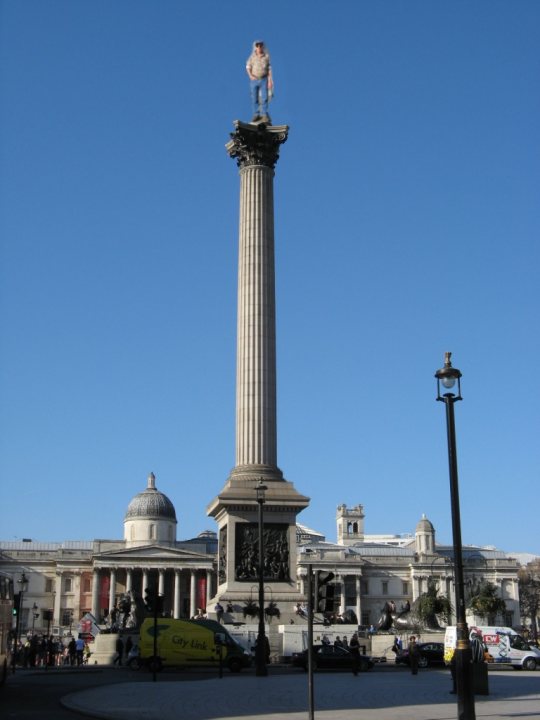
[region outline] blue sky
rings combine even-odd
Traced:
[[[234,462],[236,295],[239,177],[224,148],[235,120],[251,116],[245,62],[255,37],[264,37],[272,55],[277,94],[270,110],[274,123],[291,126],[275,178],[278,360],[278,461],[285,475],[312,503],[298,518],[335,540],[336,505],[364,504],[366,533],[413,532],[423,512],[434,522],[439,543],[452,542],[444,406],[435,401],[435,374],[449,349],[463,374],[463,400],[456,409],[463,542],[540,554],[537,514],[540,458],[538,396],[533,365],[540,355],[538,278],[540,209],[538,2],[399,0],[273,3],[148,0],[2,0],[1,11],[0,197],[1,280],[0,538],[54,540],[122,537],[124,510],[152,472],[177,509],[179,540],[216,526],[204,509],[224,484]]]

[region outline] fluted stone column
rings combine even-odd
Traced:
[[[127,568],[126,573],[126,592],[130,592],[132,590],[133,572],[132,568]]]
[[[239,603],[249,596],[250,588],[258,579],[254,564],[244,567],[245,557],[259,554],[253,539],[258,531],[258,506],[255,489],[261,477],[267,488],[264,509],[264,534],[268,535],[267,526],[271,524],[273,534],[280,537],[279,541],[264,546],[267,568],[281,568],[280,572],[268,570],[264,585],[271,588],[273,602],[284,602],[281,612],[293,602],[302,600],[296,584],[296,515],[309,504],[309,499],[297,492],[292,483],[283,478],[277,459],[276,396],[276,335],[274,233],[274,169],[279,156],[280,147],[287,139],[289,127],[246,124],[236,120],[235,130],[226,146],[229,155],[238,163],[240,179],[240,203],[238,277],[235,465],[223,489],[208,507],[208,514],[216,518],[219,528],[219,557],[216,599],[222,598]]]
[[[362,623],[362,614],[361,591],[361,575],[356,575],[355,579],[356,597],[356,612],[358,624]]]
[[[160,595],[164,595],[165,589],[165,570],[163,569],[159,569],[158,574],[158,594]]]
[[[206,610],[214,609],[210,607],[211,600],[213,596],[212,587],[212,571],[207,569],[206,574]]]
[[[142,585],[141,594],[144,598],[146,589],[149,587],[148,580],[149,582],[149,573],[147,569],[143,569],[142,574]]]
[[[93,569],[92,592],[92,607],[91,611],[95,618],[100,621],[99,594],[99,586],[100,578],[99,569]]]
[[[196,572],[193,570],[191,570],[190,585],[190,618],[196,614]]]
[[[115,604],[116,588],[116,569],[111,567],[110,572],[110,576],[109,599],[109,614]]]
[[[175,570],[174,575],[174,606],[173,615],[174,619],[179,619],[181,612],[181,586],[180,582],[181,576],[181,570]]]
[[[62,572],[58,571],[56,575],[55,582],[54,606],[53,611],[53,621],[55,625],[60,625],[61,620],[60,616],[62,604]]]
[[[228,153],[236,159],[240,170],[240,210],[238,288],[237,344],[236,421],[236,466],[232,474],[283,479],[277,463],[275,287],[273,178],[280,145],[287,140],[288,128],[284,126],[262,129],[236,122],[236,130],[227,146]]]

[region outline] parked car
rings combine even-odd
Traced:
[[[420,654],[419,659],[419,667],[424,668],[433,665],[444,665],[444,643],[434,642],[430,642],[426,643],[416,643]],[[409,653],[407,649],[404,649],[395,659],[396,664],[404,664],[409,665]]]
[[[322,645],[313,645],[313,669],[342,669],[352,671],[353,663],[353,656],[344,646]],[[308,667],[308,651],[307,649],[302,652],[293,654],[292,659],[292,666],[299,667],[307,671]],[[372,668],[374,664],[371,657],[364,655],[360,655],[359,671],[364,672]]]

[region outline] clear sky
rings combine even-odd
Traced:
[[[275,177],[278,366],[278,461],[285,475],[312,502],[298,519],[334,540],[336,506],[363,504],[366,533],[412,533],[423,512],[434,523],[439,543],[452,541],[444,405],[436,402],[435,374],[448,350],[463,374],[463,402],[455,405],[463,542],[540,554],[538,519],[540,450],[539,393],[532,367],[539,357],[540,3],[535,0],[357,0],[259,3],[198,0],[2,0],[1,7],[1,111],[0,206],[1,260],[0,538],[67,539],[122,538],[124,513],[131,498],[144,489],[149,471],[177,508],[179,540],[216,527],[205,507],[222,488],[234,463],[236,303],[239,184],[237,167],[224,150],[235,119],[251,119],[245,62],[255,38],[264,38],[272,55],[276,87],[271,113],[274,123],[291,126]]]

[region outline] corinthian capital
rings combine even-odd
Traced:
[[[279,126],[271,126],[263,124],[258,125],[243,123],[238,120],[234,122],[235,130],[231,135],[231,140],[225,145],[229,156],[236,159],[238,167],[243,168],[249,166],[261,165],[274,169],[279,156],[279,146],[287,140],[289,127],[285,125]]]

